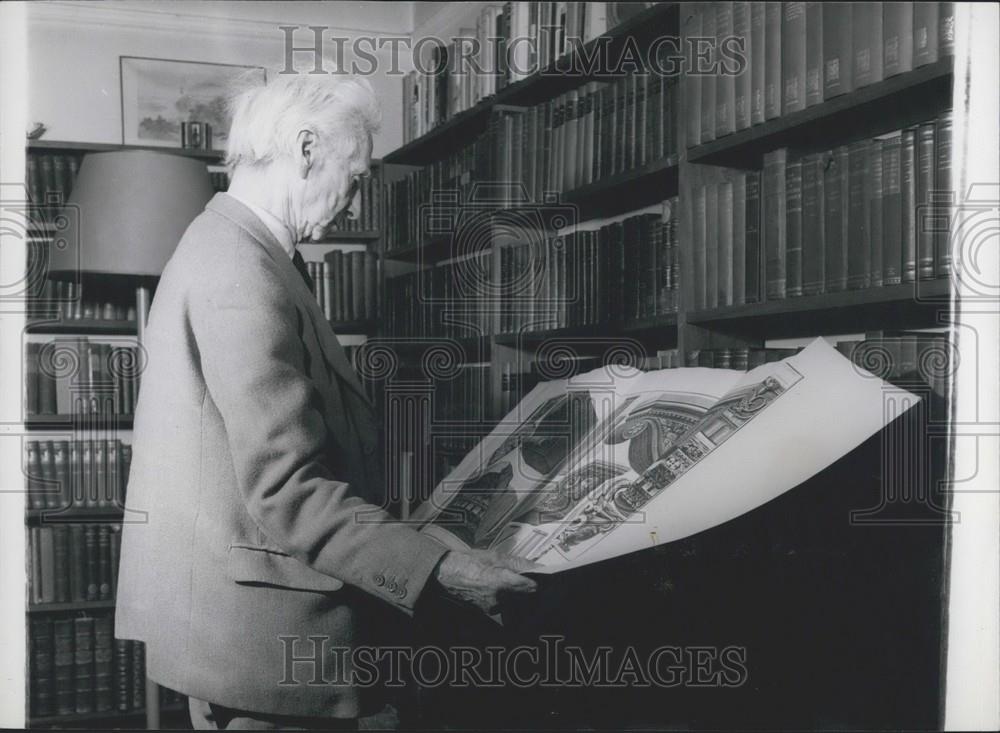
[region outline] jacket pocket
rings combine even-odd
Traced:
[[[264,585],[299,590],[322,592],[331,592],[341,589],[345,583],[337,579],[314,570],[288,554],[269,548],[232,544],[228,551],[228,575],[236,583],[251,585]]]

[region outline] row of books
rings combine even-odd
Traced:
[[[686,37],[712,39],[709,69],[687,75],[687,145],[691,147],[803,109],[929,63],[954,52],[954,2],[783,2],[715,2],[693,4],[685,26]],[[743,42],[743,53],[736,51],[729,41],[735,37]]]
[[[954,360],[957,355],[947,334],[938,332],[914,331],[904,332],[893,335],[882,335],[867,339],[838,341],[836,347],[847,358],[860,367],[889,382],[901,383],[912,389],[922,385],[942,397],[946,396],[950,377],[956,364]]]
[[[25,412],[31,416],[94,415],[104,416],[113,415],[129,416],[133,414],[137,397],[139,376],[141,364],[139,347],[96,342],[83,338],[60,338],[47,343],[29,342],[25,344]]]
[[[306,263],[308,273],[313,282],[312,290],[326,318],[335,323],[373,319],[377,312],[377,257],[373,252],[357,250],[348,252],[333,250],[323,262],[311,261]]]
[[[62,153],[54,152],[38,153],[29,151],[26,157],[26,178],[29,200],[33,205],[29,211],[29,220],[38,223],[49,221],[70,195],[83,156],[75,153]]]
[[[950,270],[950,240],[949,221],[951,121],[950,112],[933,121],[873,139],[818,153],[800,154],[784,148],[765,154],[763,172],[723,171],[723,180],[693,188],[693,305],[696,310],[847,290],[889,286],[947,276]]]
[[[37,295],[28,300],[27,309],[28,317],[58,318],[65,321],[87,319],[114,322],[135,323],[136,319],[135,303],[116,302],[105,297],[97,298],[83,294],[82,283],[47,278],[37,291]]]
[[[64,509],[115,510],[123,507],[132,456],[132,446],[117,439],[89,439],[85,440],[28,440],[25,444],[25,474],[28,482],[28,509]]]
[[[523,243],[500,248],[500,278],[501,290],[499,334],[624,322],[676,312],[679,304],[680,250],[677,228],[678,199],[670,199],[665,206],[666,214],[650,213],[632,216],[591,229],[579,229],[546,240],[538,245]]]
[[[119,563],[121,534],[118,524],[74,523],[29,528],[30,573],[28,586],[30,602],[36,604],[110,600],[115,598]]]
[[[482,7],[473,27],[462,27],[448,44],[438,43],[429,48],[428,58],[422,60],[428,73],[410,72],[403,81],[403,123],[404,143],[408,143],[509,85],[551,65],[579,42],[584,43],[608,31],[608,2],[508,2],[501,4],[488,4]]]
[[[482,424],[491,418],[490,393],[491,366],[488,362],[487,363],[464,364],[452,374],[434,379],[432,423],[437,424],[441,422],[473,422]]]
[[[145,649],[142,642],[113,639],[113,612],[92,615],[47,615],[31,618],[29,633],[29,649],[30,709],[32,717],[65,716],[98,712],[129,712],[143,709],[145,701]]]

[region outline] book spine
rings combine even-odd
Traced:
[[[931,215],[932,197],[934,190],[934,168],[937,161],[935,154],[935,126],[933,122],[919,124],[917,129],[916,146],[916,173],[917,275],[919,279],[929,279],[934,277],[935,265],[935,241]]]
[[[786,172],[786,293],[789,298],[803,295],[802,274],[803,226],[802,215],[803,211],[802,198],[802,161],[787,163]]]
[[[824,178],[825,250],[824,273],[824,292],[836,292],[846,289],[847,269],[847,200],[848,160],[846,147],[840,147],[832,152],[832,158],[827,165]]]
[[[938,53],[939,57],[949,56],[954,54],[955,35],[955,2],[940,2],[938,13],[938,26],[939,30],[938,41]]]
[[[733,186],[732,197],[733,203],[732,234],[733,248],[731,260],[732,264],[732,279],[733,289],[732,304],[741,305],[746,302],[746,233],[747,199],[747,173],[738,172],[733,179]]]
[[[839,2],[823,3],[823,45],[824,67],[824,100],[852,91],[853,87],[852,73],[853,69],[852,29],[853,3]]]
[[[883,73],[886,78],[910,71],[913,67],[913,20],[914,2],[885,2],[883,6]]]
[[[719,287],[719,222],[720,218],[719,199],[719,184],[709,184],[706,188],[705,267],[705,306],[709,309],[715,309],[720,304],[718,299]]]
[[[853,5],[853,46],[854,64],[853,68],[854,88],[859,88],[883,80],[883,2],[858,2]]]
[[[779,300],[786,297],[786,188],[785,170],[787,161],[787,149],[780,149],[765,154],[763,164],[763,232],[766,275],[765,292],[767,300]]]
[[[692,285],[693,306],[694,310],[701,310],[706,308],[706,253],[707,246],[706,233],[707,200],[706,202],[706,186],[700,186],[694,189],[693,203],[692,240],[693,248],[693,277],[694,281]]]
[[[81,714],[93,712],[94,708],[94,618],[74,618],[75,699],[75,712]]]
[[[734,129],[738,131],[751,127],[751,111],[752,81],[751,58],[753,51],[751,44],[750,19],[750,2],[738,2],[733,2],[733,34],[735,38],[742,42],[743,54],[746,63],[742,71],[735,77],[734,86]]]
[[[84,539],[86,563],[86,600],[94,601],[99,599],[99,559],[98,534],[96,525],[88,524],[84,528]]]
[[[823,13],[822,2],[805,2],[805,32],[806,36],[805,45],[806,71],[806,106],[811,106],[822,103],[824,98],[823,69],[824,62],[823,55]]]
[[[824,161],[822,155],[810,155],[802,159],[802,289],[804,295],[822,294],[824,287],[824,266],[825,250],[823,166]]]
[[[75,661],[74,650],[74,621],[70,618],[56,618],[53,623],[53,641],[54,655],[53,660],[55,695],[55,706],[57,715],[69,715],[76,712]]]
[[[806,108],[807,49],[806,2],[783,2],[782,7],[781,32],[781,77],[783,89],[782,114],[788,114]]]
[[[80,524],[70,524],[69,529],[69,544],[71,548],[69,567],[70,593],[70,601],[79,602],[87,600],[87,567],[85,537],[84,527]]]
[[[716,44],[717,60],[715,130],[717,138],[733,133],[736,128],[736,77],[723,64],[721,50],[726,40],[732,38],[734,34],[734,3],[730,1],[716,2]]]
[[[68,602],[70,598],[70,583],[69,554],[71,550],[69,546],[69,534],[66,525],[52,526],[53,543],[54,602]]]
[[[114,655],[113,638],[113,618],[109,615],[104,615],[94,620],[94,707],[97,712],[105,712],[113,710],[113,659]]]
[[[934,242],[935,260],[935,276],[940,277],[949,276],[951,268],[951,255],[950,224],[953,217],[952,207],[955,203],[955,194],[952,189],[951,174],[952,116],[950,110],[937,118],[936,123],[935,140],[936,168],[936,177],[934,188],[936,193]]]
[[[685,134],[687,147],[697,146],[701,141],[701,109],[702,105],[701,96],[701,76],[692,63],[688,68],[685,74],[685,101],[686,117]],[[688,16],[686,26],[686,37],[690,44],[694,44],[696,39],[702,36],[702,5],[692,5]],[[616,134],[613,125],[611,129],[612,137]]]
[[[867,168],[870,174],[865,176],[866,198],[869,215],[869,231],[870,251],[869,259],[870,265],[870,286],[875,287],[882,287],[884,280],[882,265],[884,260],[883,253],[884,242],[882,237],[883,227],[883,199],[884,177],[882,149],[883,145],[882,140],[872,140],[869,144],[869,155]]]
[[[747,303],[756,303],[762,301],[762,291],[761,287],[762,273],[761,230],[760,226],[761,208],[761,174],[755,171],[746,173],[747,200],[746,205],[746,242],[745,246],[746,258],[745,272],[746,276],[745,297]]]
[[[766,2],[765,7],[765,74],[764,105],[765,119],[772,119],[780,116],[782,112],[782,57],[783,53],[782,44],[782,3],[776,2]]]
[[[940,31],[938,26],[939,16],[939,2],[913,2],[913,65],[917,67],[936,62],[938,58],[938,43]]]
[[[724,181],[719,184],[718,205],[718,251],[717,306],[729,306],[734,304],[734,288],[733,284],[734,272],[734,233],[733,229],[734,209],[734,189],[732,181]]]
[[[870,283],[870,266],[868,260],[871,248],[869,237],[869,215],[867,209],[866,186],[865,181],[870,174],[867,168],[869,152],[867,141],[860,141],[850,145],[848,151],[848,234],[847,289],[859,289],[867,287]]]
[[[707,47],[710,53],[708,60],[711,72],[701,76],[701,142],[706,143],[715,140],[715,121],[717,90],[717,82],[716,65],[718,61],[718,55],[715,45],[717,22],[716,10],[712,3],[704,3],[702,14],[702,36],[706,39]]]
[[[750,33],[751,41],[750,48],[751,98],[751,125],[765,122],[765,88],[766,46],[769,42],[765,20],[765,2],[755,2],[750,2]]]
[[[53,624],[51,618],[44,617],[40,618],[32,618],[30,624],[30,706],[31,714],[37,717],[52,716],[55,712],[55,691],[53,629]]]
[[[131,697],[130,693],[131,677],[131,641],[114,638],[114,665],[113,669],[114,679],[114,704],[116,712],[125,713],[131,709]]]
[[[882,274],[884,285],[899,285],[902,281],[903,217],[901,179],[901,135],[895,135],[884,140],[882,148],[883,189],[882,200],[882,211],[883,253]]]

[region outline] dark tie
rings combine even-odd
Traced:
[[[308,272],[308,269],[302,255],[296,250],[292,259],[294,265],[302,277],[310,291],[312,291],[314,287],[313,281]]]

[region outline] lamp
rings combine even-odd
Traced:
[[[100,274],[103,283],[118,279],[136,288],[137,343],[143,343],[150,302],[150,284],[158,277],[189,224],[201,211],[214,193],[204,162],[174,154],[132,150],[88,154],[84,159],[64,211],[67,227],[49,251],[49,273],[56,277],[82,278],[85,274]],[[149,729],[160,729],[159,690],[155,682],[146,678],[146,722]]]
[[[150,300],[150,283],[159,276],[190,222],[201,212],[213,193],[207,169],[203,162],[180,155],[139,150],[89,153],[83,161],[71,194],[66,203],[67,225],[61,238],[63,245],[50,247],[49,272],[56,277],[95,274],[125,281],[135,286],[138,339],[142,344]]]

